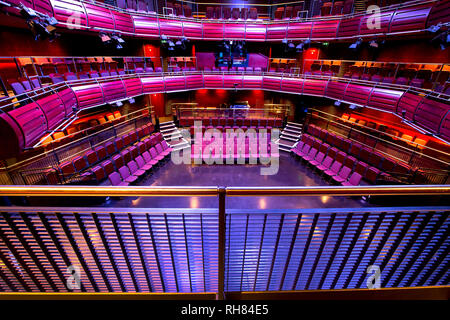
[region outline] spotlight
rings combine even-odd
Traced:
[[[294,49],[295,47],[294,43],[290,42],[288,44],[288,48],[290,49]]]
[[[100,38],[103,43],[110,43],[111,41],[111,37],[106,34],[107,33],[101,32],[100,31],[99,36]]]
[[[337,108],[338,107],[341,105],[341,101],[335,101],[334,104]]]
[[[358,108],[356,105],[352,104],[349,106],[349,109],[354,110]]]
[[[430,41],[436,43],[440,46],[441,50],[445,50],[450,42],[450,36],[449,31],[444,31],[446,32],[442,32],[436,36]]]
[[[371,40],[369,44],[370,47],[373,48],[378,48],[379,46],[378,42],[375,40]]]
[[[362,38],[359,38],[356,42],[352,43],[349,47],[349,49],[355,50],[355,51],[359,49],[363,42]]]
[[[120,107],[124,105],[123,104],[121,101],[118,101],[115,103],[116,107]]]
[[[298,54],[299,53],[303,51],[311,42],[310,39],[306,39],[306,40],[300,43],[296,46],[296,50]]]
[[[131,104],[135,103],[135,99],[134,98],[130,98],[129,100],[128,98],[128,102]]]
[[[440,24],[436,25],[433,25],[428,28],[427,27],[427,31],[434,33],[435,33],[440,30],[441,26]]]
[[[119,35],[113,34],[112,33],[111,38],[114,44],[118,50],[123,49],[123,45],[125,42]]]

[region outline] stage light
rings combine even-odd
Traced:
[[[100,38],[103,43],[110,43],[111,41],[111,37],[105,33],[104,32],[100,32],[99,35]]]
[[[439,24],[437,25],[433,25],[428,28],[427,27],[427,31],[434,33],[435,33],[440,30],[441,26]]]
[[[349,49],[355,50],[355,51],[359,49],[363,42],[362,38],[359,38],[356,42],[352,43],[349,47]]]
[[[130,98],[129,100],[128,98],[128,102],[131,104],[135,103],[135,99],[134,98]]]
[[[450,36],[449,31],[444,31],[446,32],[442,32],[436,36],[431,40],[431,42],[436,43],[440,46],[441,50],[445,50],[450,42]]]
[[[339,107],[341,105],[341,101],[335,101],[334,104],[335,106]]]
[[[296,51],[299,53],[303,51],[306,47],[307,46],[311,43],[310,39],[306,39],[306,40],[300,43],[296,46]]]
[[[371,40],[369,44],[370,47],[373,48],[378,48],[379,46],[379,45],[376,40]]]

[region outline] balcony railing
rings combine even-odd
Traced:
[[[450,260],[449,250],[450,212],[448,206],[426,206],[423,200],[421,206],[342,208],[310,208],[284,209],[281,201],[278,208],[261,210],[230,208],[226,200],[232,197],[297,197],[326,196],[330,197],[355,196],[387,197],[386,201],[404,196],[404,204],[411,205],[410,199],[434,197],[443,205],[450,194],[450,187],[446,185],[427,186],[327,187],[97,187],[52,186],[0,186],[0,196],[9,198],[26,197],[33,206],[0,206],[0,288],[5,292],[115,292],[216,293],[219,299],[226,298],[228,292],[253,294],[262,291],[322,290],[367,288],[367,266],[374,265],[381,269],[381,288],[439,286],[448,284],[450,274],[446,266]],[[80,207],[79,197],[86,199],[100,197],[216,197],[217,207],[192,209],[108,207]],[[67,267],[77,270],[80,281],[78,287],[67,287]],[[60,201],[65,207],[46,207],[41,204],[47,200]]]

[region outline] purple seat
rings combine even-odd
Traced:
[[[334,161],[334,162],[330,168],[324,171],[324,174],[329,177],[332,177],[338,174],[342,166],[342,163],[337,161]]]
[[[165,157],[170,154],[170,151],[168,150],[164,150],[161,144],[162,143],[158,143],[155,147],[158,153],[159,154],[163,155]]]
[[[331,166],[333,162],[333,158],[329,156],[327,156],[323,162],[322,163],[322,164],[316,166],[316,167],[319,171],[323,171],[327,170]]]
[[[325,153],[322,152],[318,152],[315,158],[311,160],[308,160],[308,161],[311,165],[316,166],[320,165],[323,161],[325,157]]]
[[[152,158],[149,152],[147,151],[142,154],[144,155],[142,155],[147,165],[148,164],[149,164],[153,166],[157,165],[158,161],[159,160],[152,159]]]
[[[153,159],[154,159],[158,161],[160,161],[164,159],[164,156],[160,154],[159,155],[157,151],[154,146],[150,150],[150,154],[152,158]]]
[[[312,161],[315,157],[318,151],[316,148],[311,148],[307,155],[301,157],[305,160],[308,161]]]
[[[141,156],[136,157],[136,162],[140,169],[147,171],[151,169],[152,168],[152,164],[146,164],[145,160],[144,160],[143,156],[139,155]]]
[[[139,169],[139,167],[135,161],[133,160],[129,162],[128,161],[127,165],[130,170],[131,175],[139,177],[143,176],[145,174],[145,170],[141,169]]]
[[[344,186],[355,186],[359,185],[362,178],[362,177],[359,173],[355,172],[353,172],[348,181],[344,181],[340,183]]]
[[[129,168],[127,166],[123,166],[119,168],[119,172],[121,177],[122,177],[123,181],[128,182],[126,183],[131,183],[135,182],[138,178],[137,176],[131,175]]]
[[[128,182],[122,181],[122,179],[118,172],[114,172],[108,176],[108,178],[112,186],[128,186],[129,184]]]
[[[343,167],[339,172],[337,175],[332,176],[332,179],[337,182],[340,183],[347,181],[347,180],[349,177],[351,172],[351,168],[347,167]]]

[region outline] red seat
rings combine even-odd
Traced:
[[[124,166],[124,161],[121,155],[117,155],[113,156],[112,160],[115,166],[115,167],[117,171],[120,167]]]
[[[124,146],[128,146],[131,142],[131,139],[130,134],[127,134],[123,136],[123,142]]]
[[[64,177],[68,177],[72,176],[75,172],[75,168],[72,163],[73,162],[67,161],[60,165],[60,169]]]
[[[91,150],[92,151],[88,151],[85,156],[89,165],[90,167],[98,161],[98,157],[96,152]]]
[[[127,148],[126,150],[122,150],[120,153],[120,154],[123,158],[125,163],[127,163],[131,161],[132,160],[132,156],[130,151]]]
[[[116,146],[117,151],[119,151],[123,149],[124,143],[122,137],[118,137],[120,138],[116,138],[114,141],[114,142]]]
[[[57,170],[53,168],[50,168],[44,172],[47,184],[51,185],[55,185],[60,183],[59,175]]]
[[[98,158],[100,161],[106,158],[107,156],[107,152],[104,146],[99,146],[95,148],[95,150],[97,154]]]
[[[136,158],[139,154],[139,151],[137,147],[135,146],[133,146],[128,149],[130,152],[132,156],[132,159]]]
[[[72,160],[73,166],[74,166],[76,171],[79,172],[86,168],[87,166],[86,160],[82,157],[81,156],[77,156]]]
[[[364,176],[365,179],[370,182],[374,184],[375,184],[376,181],[378,177],[381,172],[380,170],[374,167],[370,167],[366,172]]]
[[[115,170],[114,167],[113,162],[110,160],[105,160],[107,161],[103,161],[100,165],[103,169],[106,175],[109,176]],[[119,155],[118,157],[120,157]]]
[[[143,155],[141,154],[146,151],[147,151],[147,148],[145,143],[144,142],[140,142],[137,144],[137,148],[139,152],[139,154]]]
[[[109,156],[113,155],[116,151],[116,149],[114,143],[110,142],[107,142],[105,145],[105,147],[106,151]]]
[[[93,173],[95,177],[98,182],[102,181],[106,176],[103,167],[99,166],[94,166],[96,167],[92,168],[92,173]]]

